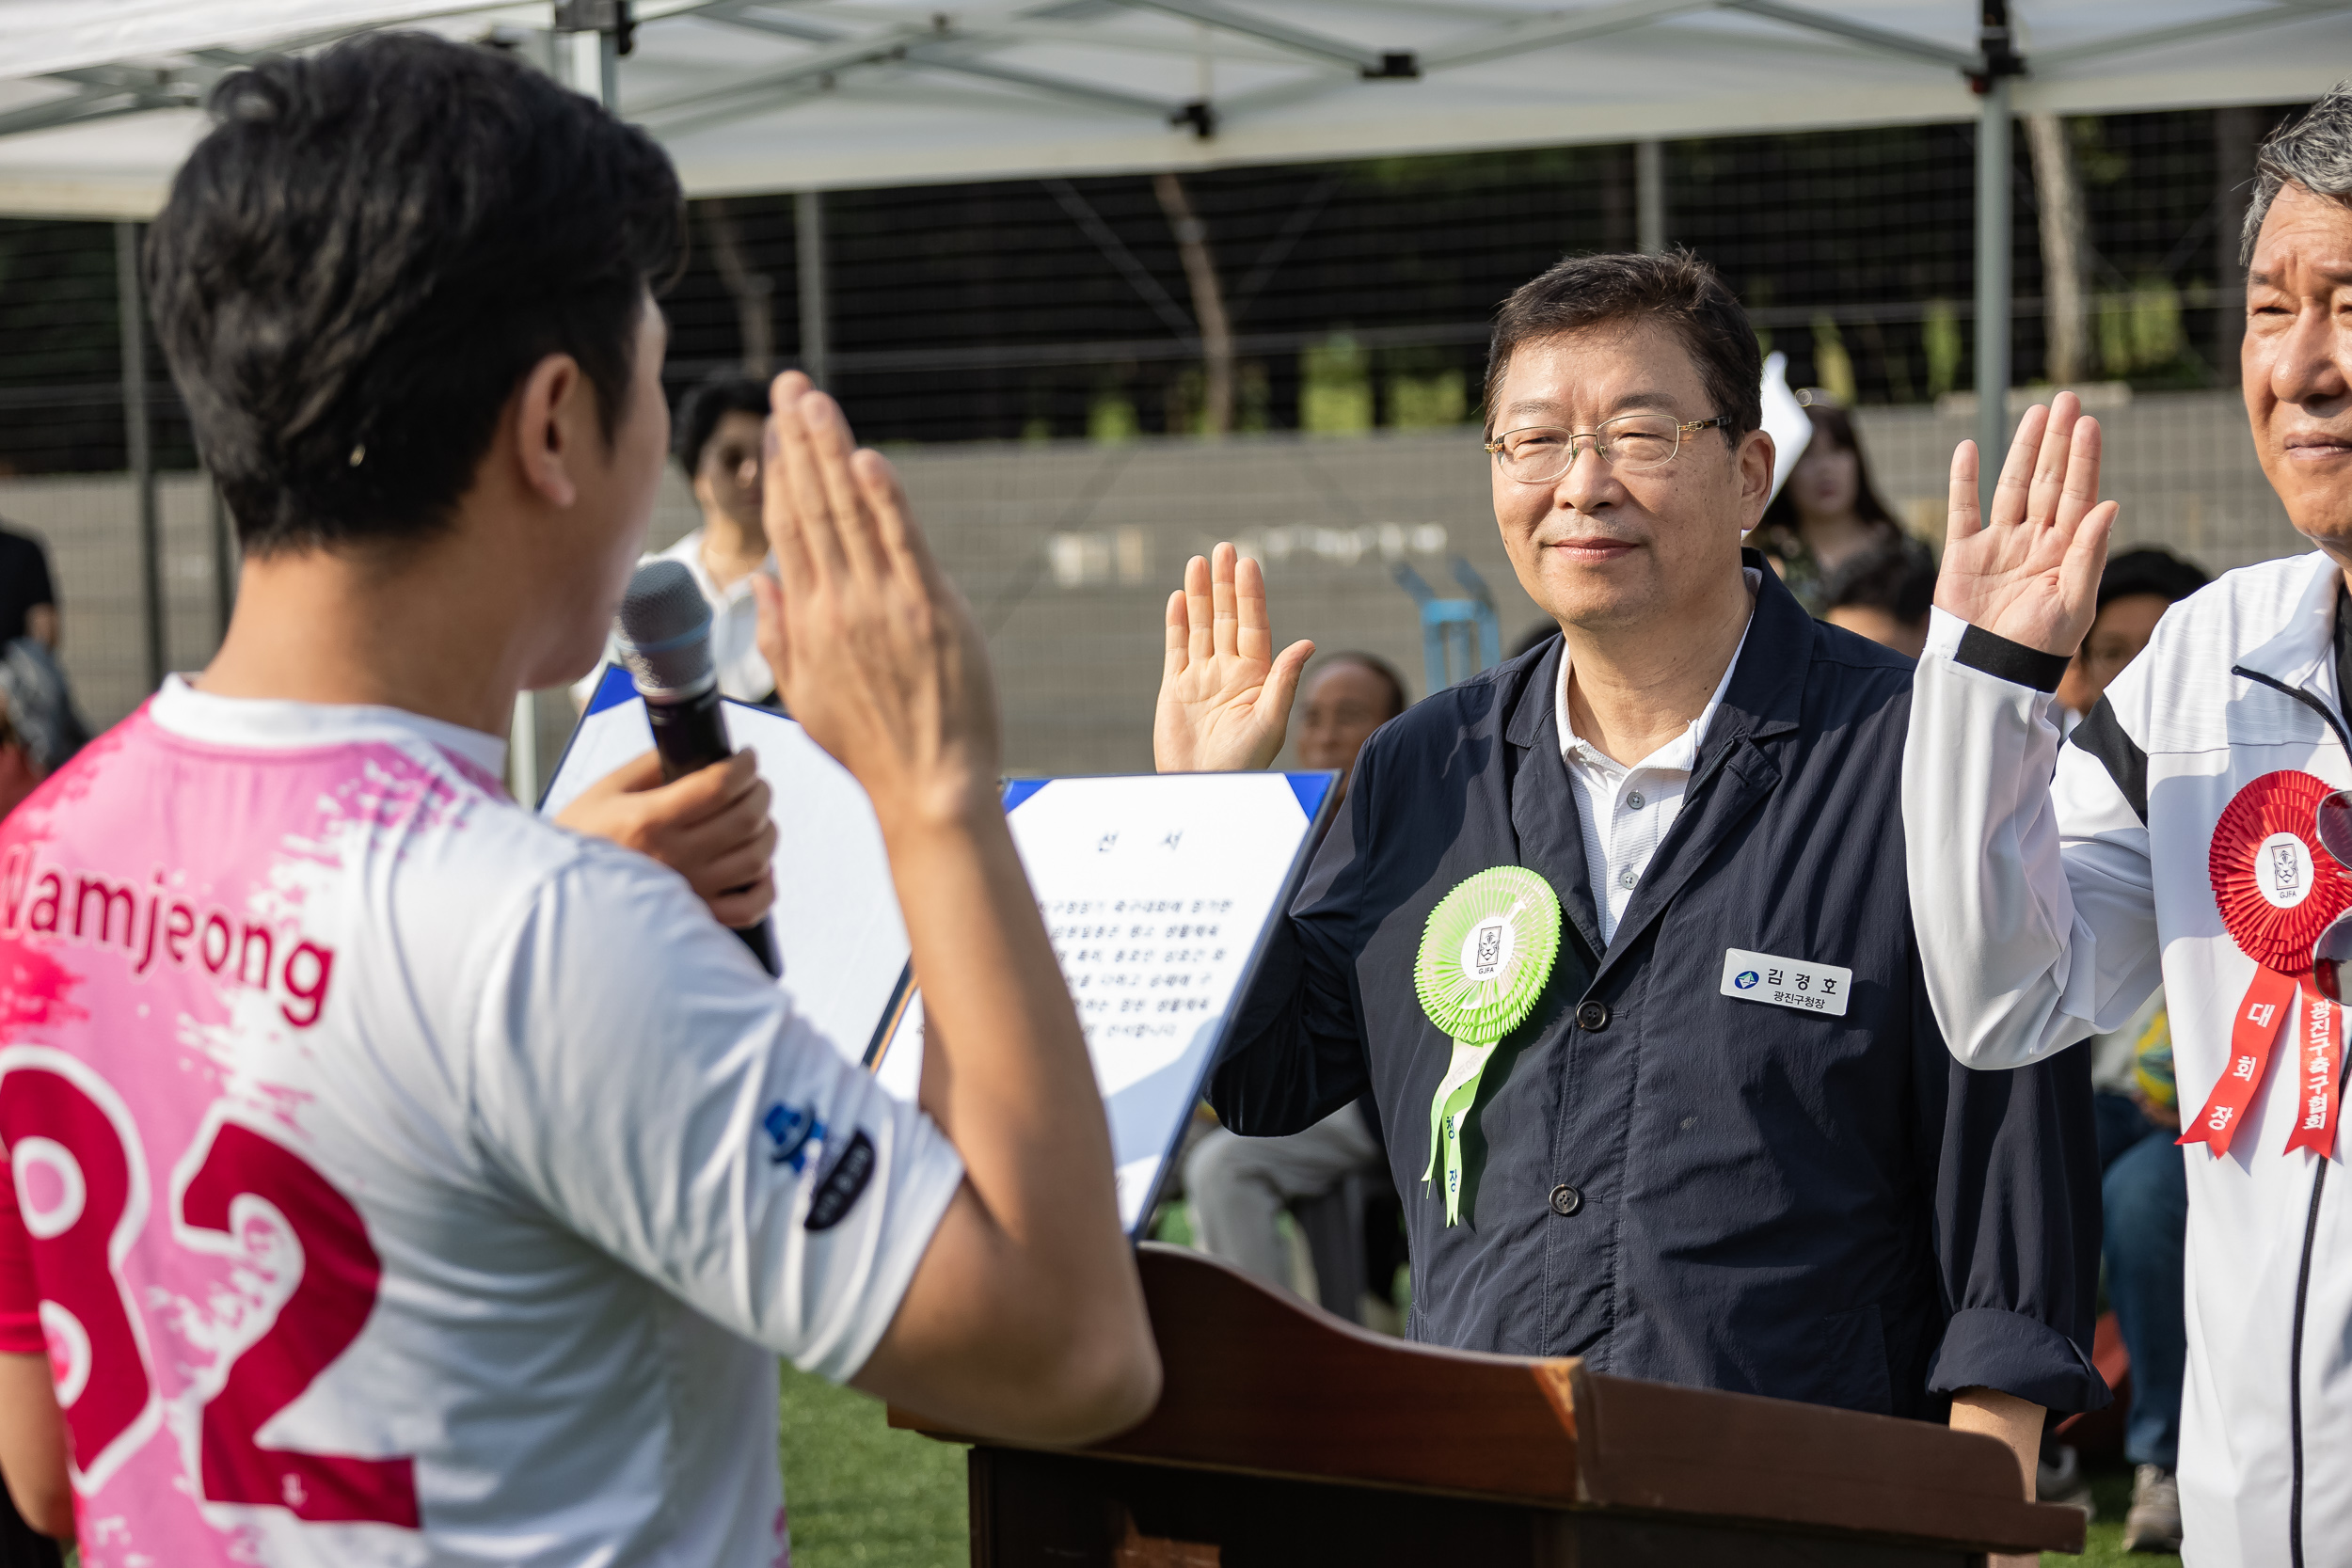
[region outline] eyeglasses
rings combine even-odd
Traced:
[[[2346,911],[2322,930],[2314,943],[2312,955],[2313,983],[2329,1002],[2342,1003],[2346,1000],[2347,980],[2352,980],[2352,911]],[[2352,871],[2352,790],[2336,790],[2322,800],[2316,809],[2314,830],[2323,849],[2343,867]]]
[[[1555,427],[1530,427],[1509,432],[1484,443],[1504,476],[1523,484],[1551,483],[1568,472],[1588,442],[1605,464],[1621,471],[1642,471],[1664,466],[1676,457],[1686,434],[1732,424],[1730,415],[1677,423],[1670,416],[1636,414],[1607,420],[1595,431],[1578,433]]]

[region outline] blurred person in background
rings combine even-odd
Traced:
[[[1374,655],[1345,650],[1329,656],[1303,684],[1297,755],[1301,768],[1340,772],[1338,801],[1343,799],[1360,749],[1377,728],[1405,711],[1408,704],[1403,678],[1394,667]]]
[[[1828,608],[1823,593],[1832,575],[1851,560],[1874,548],[1899,545],[1904,535],[1894,515],[1876,490],[1850,416],[1816,391],[1806,408],[1815,431],[1781,490],[1771,501],[1748,543],[1760,549],[1802,606],[1818,617]]]
[[[45,551],[38,539],[0,527],[0,817],[15,808],[48,774],[71,757],[87,736],[73,705],[65,674],[55,657],[61,622]]]
[[[1821,592],[1821,618],[1915,660],[1926,643],[1936,570],[1933,555],[1922,545],[1907,537],[1877,545],[1848,561],[1828,576]]]
[[[1289,1252],[1278,1227],[1279,1215],[1295,1204],[1321,1196],[1356,1171],[1383,1169],[1387,1159],[1369,1095],[1295,1134],[1248,1139],[1217,1127],[1197,1141],[1184,1161],[1184,1175],[1198,1243],[1201,1249],[1284,1290],[1292,1284]],[[1360,750],[1375,731],[1405,711],[1407,702],[1402,676],[1387,662],[1364,652],[1343,652],[1330,656],[1303,682],[1297,756],[1301,768],[1340,771],[1342,800]]]
[[[682,398],[675,420],[672,452],[701,510],[703,522],[671,546],[644,559],[677,561],[689,569],[711,610],[710,642],[722,695],[749,703],[774,705],[776,686],[755,643],[755,608],[750,578],[770,558],[761,517],[762,438],[770,405],[769,385],[747,377],[723,374],[700,383]],[[576,699],[584,706],[601,674],[601,668],[573,688]],[[606,663],[616,660],[615,650],[608,643]]]
[[[2062,676],[2054,701],[2066,713],[2061,727],[2068,734],[2088,716],[2108,685],[2146,647],[2160,618],[2171,605],[2205,587],[2210,579],[2202,570],[2161,548],[2147,546],[2114,555],[2102,571],[2097,593],[2097,609],[2091,628]]]
[[[2164,990],[2160,987],[2129,1021],[2092,1042],[2092,1075],[2105,1215],[2103,1246],[2108,1294],[2130,1359],[2131,1397],[2123,1449],[2135,1471],[2133,1497],[2122,1537],[2126,1551],[2177,1551],[2182,1536],[2176,1472],[2185,1354],[2185,1244],[2188,1196],[2184,1151],[2173,1143],[2181,1125]],[[2102,570],[2091,627],[2062,677],[2055,700],[2071,715],[2070,732],[2090,713],[2108,686],[2146,647],[2165,611],[2209,583],[2204,571],[2161,548],[2142,547],[2114,555]],[[2050,1501],[2089,1496],[2072,1450],[2060,1450],[2045,1444],[2042,1493]]]
[[[35,538],[0,527],[0,645],[28,636],[54,652],[58,645],[60,632],[59,616],[50,570],[44,548]]]
[[[5,817],[47,777],[71,758],[87,739],[86,728],[74,708],[63,672],[43,641],[26,635],[0,646],[0,817]]]

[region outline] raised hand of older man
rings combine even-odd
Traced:
[[[2102,435],[2096,420],[2083,416],[2075,394],[2061,391],[2048,407],[2036,404],[2022,420],[1994,491],[1990,517],[1983,515],[1978,500],[1979,455],[1975,442],[1962,441],[1952,459],[1947,545],[1934,599],[1937,606],[1985,630],[2042,652],[2071,657],[2083,641],[2096,613],[2096,591],[2120,504],[2097,499]]]

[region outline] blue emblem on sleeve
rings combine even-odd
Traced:
[[[771,1164],[787,1165],[797,1173],[803,1169],[811,1144],[820,1142],[826,1134],[825,1125],[818,1119],[815,1104],[794,1108],[779,1101],[766,1111],[762,1124],[772,1143],[770,1158]]]

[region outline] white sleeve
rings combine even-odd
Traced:
[[[2120,1027],[2153,990],[2160,977],[2144,800],[2144,760],[2136,784],[2082,745],[2062,745],[2047,712],[2061,660],[2007,642],[1937,609],[1915,675],[1902,777],[1909,891],[1931,1004],[1953,1056],[1972,1068],[2006,1069],[2042,1059],[2086,1037]],[[2110,697],[2135,691],[2147,671],[2128,669]],[[2097,723],[2121,730],[2111,703]]]
[[[568,1227],[725,1326],[835,1382],[855,1374],[878,1344],[963,1176],[961,1160],[943,1133],[917,1108],[884,1094],[867,1072],[818,1033],[674,872],[607,846],[594,845],[542,886],[490,962],[476,1018],[472,1097],[477,1138],[492,1164]]]

